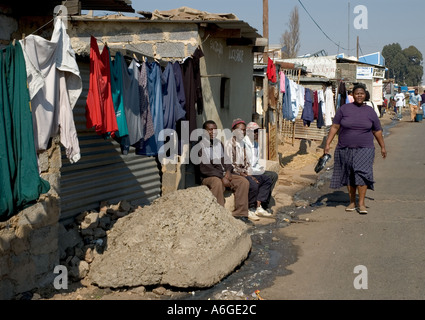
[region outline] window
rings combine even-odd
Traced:
[[[221,77],[220,90],[220,108],[223,109],[229,109],[230,105],[230,78],[222,77]]]

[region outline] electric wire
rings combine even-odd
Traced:
[[[342,47],[328,36],[319,25],[314,19],[305,7],[301,1],[302,0],[298,0],[298,1],[303,8],[309,16],[319,29],[326,37],[327,38],[338,47],[344,50],[349,50],[347,49]]]

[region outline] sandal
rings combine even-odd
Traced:
[[[356,206],[355,205],[351,205],[351,204],[345,208],[345,211],[348,212],[352,212],[356,210]]]
[[[359,209],[359,213],[362,214],[367,214],[368,212],[365,206],[360,206]]]

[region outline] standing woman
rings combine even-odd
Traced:
[[[350,205],[344,210],[351,212],[356,210],[356,192],[359,196],[358,208],[360,214],[367,214],[365,199],[367,189],[374,190],[373,169],[373,164],[375,155],[374,138],[375,137],[381,149],[382,158],[386,158],[387,153],[385,147],[380,121],[374,109],[364,103],[366,96],[366,88],[364,84],[356,84],[353,89],[354,102],[343,105],[336,112],[326,143],[324,153],[328,154],[330,150],[330,146],[336,134],[339,131],[338,143],[335,150],[334,159],[334,169],[330,187],[336,189],[347,186],[350,200]]]

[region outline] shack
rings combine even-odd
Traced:
[[[233,119],[239,117],[250,119],[252,115],[252,103],[253,53],[264,49],[264,39],[247,23],[238,19],[232,14],[216,15],[185,7],[169,12],[140,12],[140,17],[128,17],[118,13],[106,16],[81,15],[82,10],[107,10],[115,12],[134,12],[130,1],[66,1],[67,22],[67,30],[77,61],[82,81],[82,91],[73,110],[73,115],[81,151],[81,159],[74,163],[70,162],[59,139],[53,138],[48,150],[38,155],[41,175],[51,186],[49,192],[41,196],[35,205],[23,210],[7,221],[0,223],[0,299],[10,299],[17,294],[53,283],[55,266],[59,265],[58,243],[67,231],[62,227],[70,222],[81,212],[99,208],[102,202],[114,203],[123,200],[135,205],[145,205],[164,194],[190,185],[194,174],[187,163],[183,163],[179,154],[177,163],[161,163],[157,156],[136,155],[131,148],[129,154],[123,154],[117,141],[100,136],[91,128],[87,128],[85,110],[90,78],[90,39],[94,36],[101,51],[106,44],[114,55],[117,51],[127,56],[158,62],[163,69],[169,62],[182,62],[199,49],[202,53],[199,64],[201,83],[202,99],[197,101],[195,121],[198,129],[206,119],[213,119],[221,129],[230,127]],[[7,0],[0,3],[0,21],[7,26],[1,35],[0,45],[7,46],[14,39],[25,39],[26,35],[35,34],[50,40],[57,1],[45,1],[42,6],[32,3],[21,8],[16,2]]]

